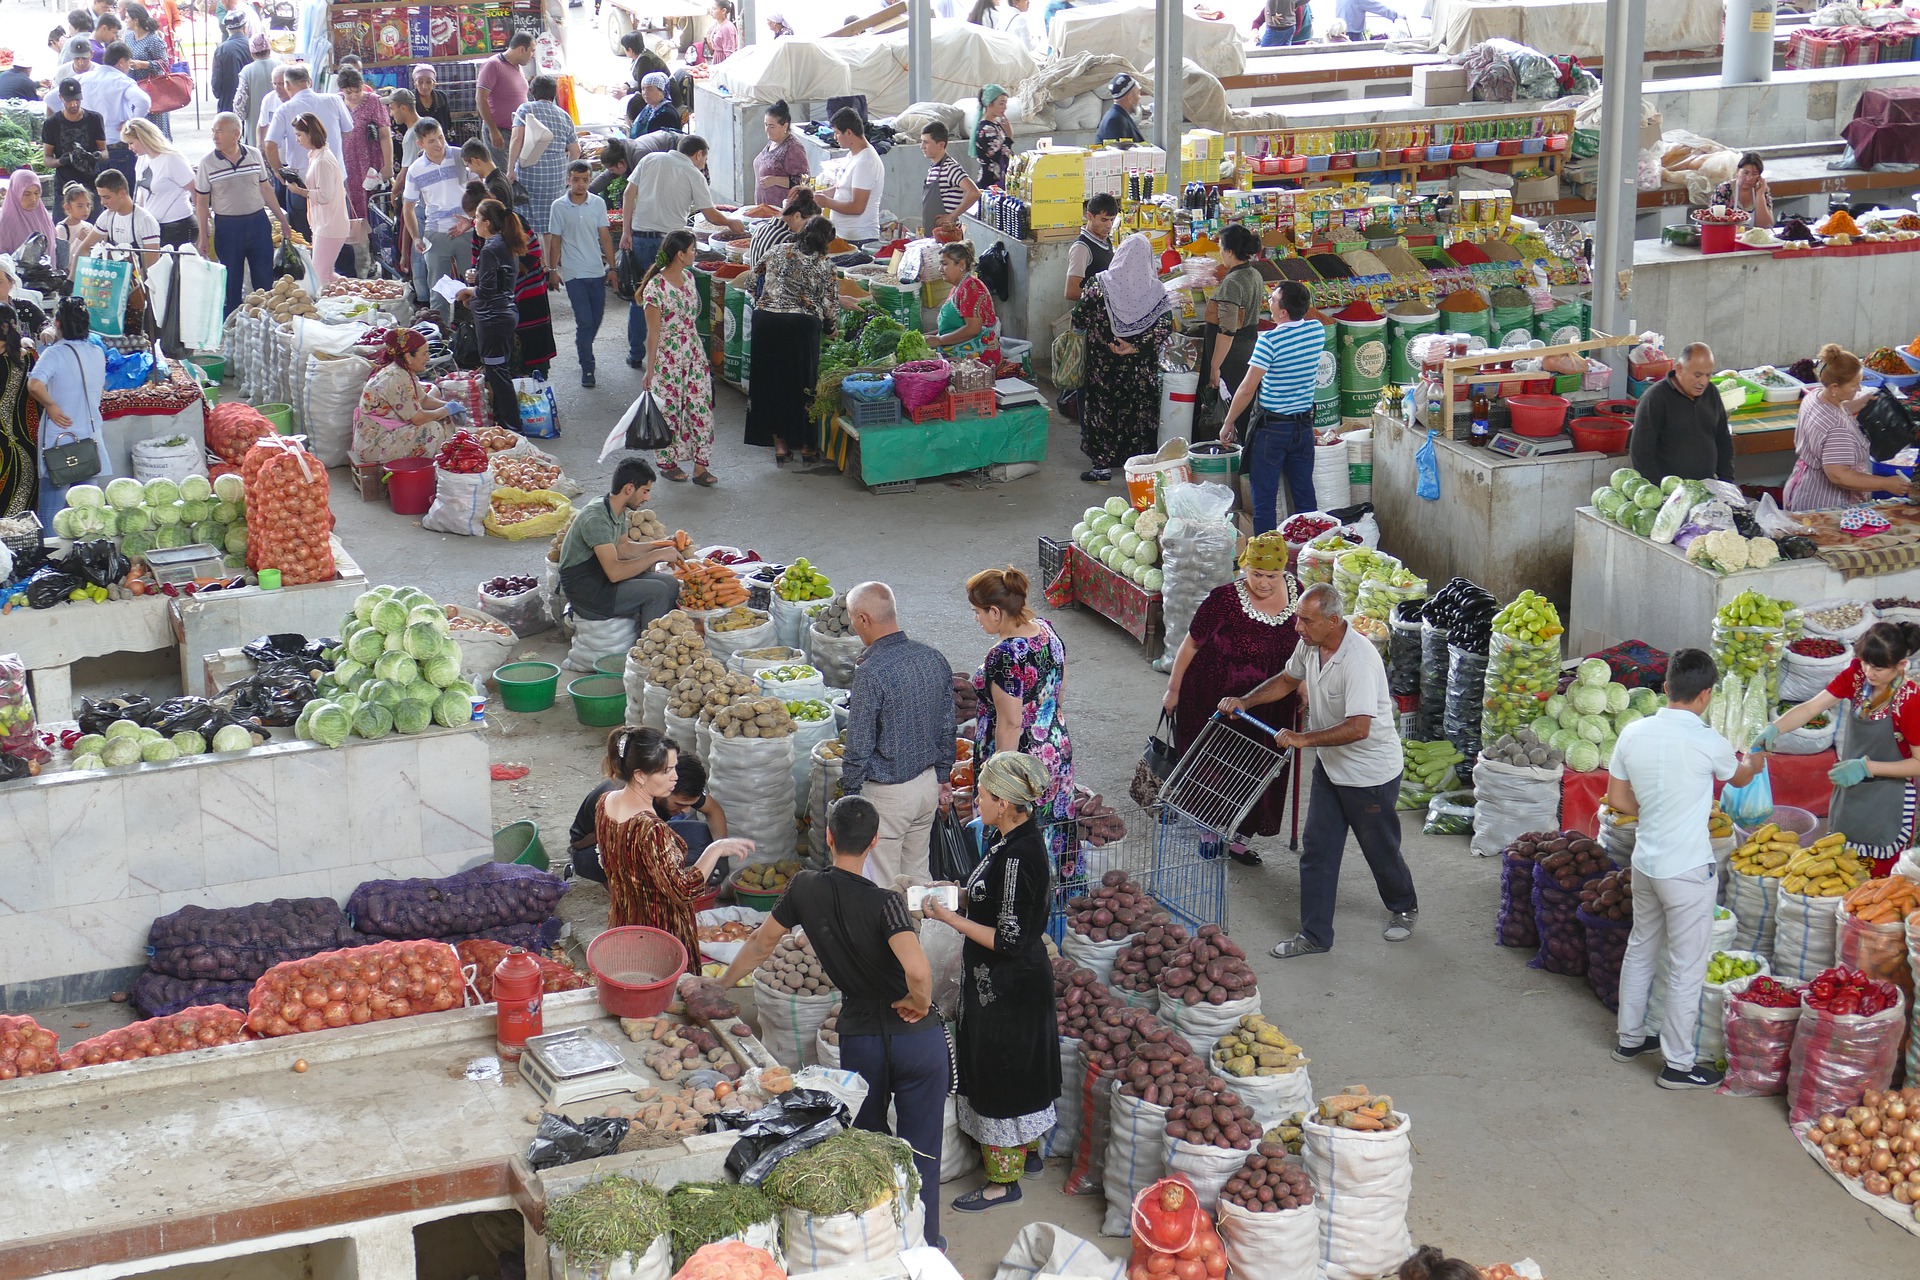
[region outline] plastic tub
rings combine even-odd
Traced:
[[[624,653],[605,655],[595,661],[594,670],[599,674],[624,677],[625,667],[628,655]]]
[[[1595,415],[1605,417],[1612,417],[1623,420],[1630,424],[1637,410],[1637,398],[1633,399],[1611,399],[1602,401],[1594,405],[1591,412]]]
[[[604,1010],[617,1017],[648,1018],[662,1013],[671,1002],[679,976],[687,969],[688,959],[684,945],[670,933],[646,926],[617,926],[600,933],[588,945],[585,957]]]
[[[1530,155],[1542,154],[1546,148],[1546,139],[1537,137],[1521,140],[1521,154]]]
[[[1505,398],[1511,415],[1512,430],[1518,435],[1536,438],[1545,438],[1558,435],[1563,428],[1570,403],[1565,397],[1553,395],[1522,395]]]
[[[277,403],[258,406],[258,412],[270,422],[278,434],[287,435],[292,433],[292,409],[290,405]]]
[[[1290,156],[1281,158],[1280,173],[1295,173],[1304,172],[1307,167],[1307,157],[1301,156]]]
[[[1739,225],[1731,222],[1701,222],[1700,227],[1700,249],[1703,254],[1713,254],[1733,252],[1745,247],[1738,241]]]
[[[1574,419],[1570,425],[1575,450],[1611,454],[1625,453],[1632,424],[1612,417],[1586,416]]]
[[[1568,149],[1570,135],[1564,134],[1551,134],[1545,140],[1545,150],[1550,151],[1561,151]]]
[[[1768,820],[1785,831],[1798,835],[1804,845],[1814,841],[1824,826],[1824,820],[1805,810],[1794,806],[1776,805]],[[1736,826],[1736,833],[1741,841],[1745,842],[1751,834],[1749,830]]]
[[[627,699],[623,679],[617,676],[594,674],[569,681],[568,690],[577,718],[581,724],[591,727],[611,727],[621,724],[625,717]]]
[[[218,384],[224,381],[227,365],[226,357],[218,355],[202,355],[185,362],[201,372],[209,382]]]
[[[1331,157],[1324,155],[1312,155],[1305,157],[1305,172],[1324,172],[1328,170]]]
[[[1436,162],[1450,159],[1452,154],[1452,146],[1444,145],[1435,145],[1424,148],[1425,159],[1430,162]]]
[[[1145,511],[1154,504],[1156,478],[1164,475],[1166,484],[1192,481],[1192,469],[1187,456],[1162,461],[1152,454],[1142,454],[1130,459],[1124,465],[1124,476],[1130,502],[1136,510]]]
[[[494,671],[493,678],[500,691],[502,705],[508,711],[529,713],[547,710],[554,705],[561,668],[552,663],[539,661],[507,663]]]
[[[1420,163],[1429,158],[1428,153],[1429,149],[1423,146],[1401,148],[1398,159],[1406,163]]]
[[[1222,445],[1218,443],[1203,443],[1193,447],[1189,455],[1193,479],[1197,482],[1213,481],[1231,486],[1232,477],[1241,470],[1242,451],[1239,445]]]
[[[1518,139],[1509,139],[1496,142],[1498,156],[1507,157],[1522,154],[1523,141]]]
[[[1472,155],[1476,158],[1485,159],[1495,157],[1499,152],[1499,144],[1496,140],[1487,142],[1479,142],[1472,144]]]
[[[431,458],[403,458],[387,462],[385,476],[391,509],[396,515],[423,515],[431,508],[436,488],[436,465]]]
[[[493,835],[493,860],[498,863],[508,863],[533,866],[542,871],[549,870],[549,859],[540,839],[538,824],[530,820],[520,820],[503,827]]]
[[[1475,158],[1475,143],[1455,143],[1449,147],[1450,158],[1457,160]]]

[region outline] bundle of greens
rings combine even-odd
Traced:
[[[751,1227],[774,1223],[779,1208],[761,1189],[727,1182],[678,1183],[667,1194],[675,1269],[684,1265],[686,1259],[704,1245],[742,1236]]]
[[[920,1182],[909,1145],[900,1139],[856,1129],[846,1130],[805,1151],[780,1160],[762,1183],[762,1190],[777,1203],[818,1216],[864,1213],[892,1200],[896,1221],[904,1222],[907,1202],[919,1196]]]
[[[667,1196],[655,1186],[617,1174],[550,1201],[545,1212],[546,1237],[573,1261],[589,1265],[604,1264],[623,1257],[639,1259],[670,1226]]]
[[[904,364],[912,361],[934,359],[936,354],[922,333],[916,330],[902,332],[894,351],[894,358],[897,363]]]

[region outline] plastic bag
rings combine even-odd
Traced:
[[[1214,1211],[1221,1191],[1229,1180],[1241,1169],[1257,1142],[1251,1142],[1238,1150],[1166,1137],[1164,1163],[1169,1174],[1182,1176],[1191,1186],[1200,1207],[1209,1213]]]
[[[1773,974],[1807,982],[1834,964],[1840,900],[1833,897],[1810,897],[1786,891],[1779,880],[1775,880],[1777,909],[1774,941],[1770,953]]]
[[[1723,998],[1722,1027],[1726,1065],[1725,1078],[1718,1092],[1734,1096],[1777,1096],[1786,1093],[1793,1044],[1803,1005],[1777,1008],[1745,1002],[1735,998],[1765,973],[1739,978],[1726,985]],[[1791,979],[1775,979],[1783,985],[1798,988],[1804,985]]]
[[[1061,1277],[1067,1280],[1125,1280],[1127,1268],[1125,1259],[1110,1257],[1093,1244],[1049,1222],[1034,1222],[1021,1227],[993,1275],[992,1280],[1038,1280],[1039,1276]]]
[[[488,863],[441,879],[368,880],[356,887],[345,907],[360,932],[396,938],[437,938],[470,934],[497,927],[545,921],[569,887],[563,878],[530,866]]]
[[[82,697],[77,717],[78,726],[83,734],[104,734],[106,727],[115,720],[125,719],[143,727],[154,711],[152,701],[144,696],[128,694],[109,699],[96,700]]]
[[[1425,500],[1436,501],[1441,497],[1441,491],[1434,430],[1428,430],[1424,443],[1417,449],[1415,457],[1417,472],[1416,495]]]
[[[1422,670],[1415,736],[1416,741],[1435,741],[1443,736],[1447,695],[1447,673],[1449,665],[1449,632],[1423,619],[1420,625]]]
[[[630,1122],[624,1118],[590,1117],[576,1123],[557,1113],[543,1112],[535,1135],[530,1144],[527,1155],[528,1163],[537,1171],[613,1154],[628,1132]]]
[[[1806,701],[1824,691],[1832,679],[1844,672],[1853,660],[1853,654],[1848,650],[1827,659],[1799,654],[1789,648],[1782,660],[1778,693],[1780,701],[1796,703]],[[1834,728],[1830,717],[1828,729]]]
[[[1253,994],[1216,1005],[1204,1000],[1191,1004],[1161,996],[1158,1011],[1159,1021],[1170,1030],[1184,1037],[1200,1051],[1236,1029],[1240,1018],[1261,1013],[1261,999],[1256,989]]]
[[[1455,645],[1448,645],[1448,672],[1443,726],[1444,736],[1470,759],[1479,755],[1482,739],[1482,720],[1488,657]]]
[[[1196,519],[1182,516],[1171,518],[1162,533],[1161,548],[1163,568],[1162,605],[1166,636],[1163,661],[1171,665],[1185,639],[1193,617],[1211,590],[1233,580],[1237,547],[1237,529],[1225,519]],[[1170,494],[1192,489],[1219,489],[1215,486],[1177,485]],[[1188,499],[1187,505],[1199,505],[1206,495]]]
[[[758,1186],[779,1160],[810,1148],[841,1131],[852,1121],[849,1111],[838,1099],[820,1090],[797,1087],[777,1096],[773,1101],[743,1116],[722,1111],[719,1118],[729,1130],[738,1130],[739,1136],[724,1163],[728,1174],[743,1185]]]
[[[1535,867],[1533,899],[1540,950],[1528,966],[1567,976],[1585,977],[1587,963],[1587,950],[1584,926],[1578,920],[1579,906],[1578,886],[1572,890],[1564,890],[1543,867]]]
[[[29,605],[35,609],[47,609],[68,601],[72,593],[84,585],[83,580],[77,575],[64,572],[48,563],[37,570],[26,580],[26,592]]]
[[[39,1025],[32,1017],[23,1015],[0,1015],[0,1081],[15,1079],[21,1076],[50,1073],[64,1069],[58,1051],[58,1035]]]
[[[1892,1081],[1906,1027],[1907,1005],[1905,997],[1897,994],[1893,1006],[1867,1017],[1828,1013],[1805,1005],[1795,1029],[1787,1083],[1790,1124],[1801,1124],[1825,1112],[1841,1110],[1858,1104],[1865,1090],[1885,1090]]]
[[[1320,1254],[1327,1280],[1358,1280],[1391,1274],[1414,1250],[1405,1218],[1412,1185],[1411,1119],[1396,1111],[1400,1124],[1395,1130],[1369,1132],[1331,1127],[1309,1116],[1303,1126],[1302,1158],[1314,1187],[1320,1224]]]
[[[486,533],[513,541],[551,537],[571,521],[572,501],[567,496],[552,490],[526,491],[507,486],[497,486],[492,489],[491,502],[483,518]],[[501,518],[500,509],[504,505],[527,506],[545,506],[546,512],[508,524]]]
[[[105,1063],[131,1061],[239,1043],[249,1040],[246,1014],[220,1004],[186,1008],[179,1012],[126,1025],[76,1043],[59,1056],[62,1067],[69,1070]]]
[[[150,972],[181,980],[236,982],[252,982],[277,964],[361,943],[363,939],[337,904],[328,897],[281,899],[241,907],[210,909],[191,904],[151,922],[147,941]]]
[[[1110,1123],[1102,1180],[1107,1207],[1100,1234],[1114,1237],[1130,1235],[1133,1203],[1138,1194],[1162,1176],[1165,1164],[1165,1132],[1167,1109],[1119,1091],[1117,1079],[1110,1087]]]
[[[75,543],[68,555],[58,562],[60,568],[94,586],[107,587],[115,585],[123,581],[132,567],[132,562],[114,541],[107,539]]]
[[[760,1025],[760,1038],[778,1062],[790,1068],[797,1069],[817,1063],[818,1031],[842,998],[836,990],[814,995],[778,991],[762,983],[756,990],[756,1004]]]
[[[1479,857],[1493,857],[1525,831],[1558,829],[1564,767],[1518,767],[1482,758],[1473,768],[1474,798],[1472,852]]]
[[[458,957],[452,945],[423,941],[390,941],[322,954],[273,966],[256,982],[249,996],[248,1025],[256,1037],[267,1038],[370,1021],[379,1021],[460,1007],[464,1000],[464,979]],[[372,992],[364,1005],[330,997],[330,987],[339,982],[364,984]],[[317,1006],[313,1002],[316,995],[329,997]]]
[[[810,624],[805,637],[807,661],[819,671],[826,685],[833,688],[851,689],[857,661],[866,647],[857,634],[841,636],[828,635]]]
[[[532,587],[511,594],[497,595],[489,590],[485,582],[477,588],[479,606],[482,611],[511,628],[517,636],[525,637],[547,630],[553,625],[538,587]]]
[[[1759,827],[1770,820],[1774,809],[1768,766],[1763,764],[1758,773],[1747,783],[1741,786],[1729,785],[1723,788],[1720,798],[1721,809],[1739,826],[1750,829]]]
[[[1469,790],[1450,790],[1433,795],[1428,802],[1422,830],[1427,835],[1450,835],[1467,834],[1473,830],[1476,807],[1474,791]]]
[[[729,835],[755,841],[755,862],[793,857],[796,847],[793,745],[792,738],[730,738],[713,734],[706,755],[710,775],[709,792],[728,815]]]

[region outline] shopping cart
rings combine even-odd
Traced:
[[[370,257],[375,275],[393,279],[411,280],[409,265],[399,261],[399,228],[393,204],[393,193],[389,191],[370,194],[368,202],[368,230]]]
[[[1060,825],[1072,828],[1071,839],[1077,846],[1072,863],[1055,876],[1049,932],[1057,944],[1065,936],[1068,905],[1111,871],[1123,871],[1135,885],[1152,896],[1170,915],[1192,928],[1207,924],[1227,925],[1225,844],[1219,836],[1171,809],[1157,807],[1121,811],[1120,815],[1127,834],[1102,846],[1079,842],[1078,819]]]
[[[1159,804],[1208,832],[1229,840],[1284,766],[1296,761],[1296,751],[1275,745],[1276,730],[1242,711],[1232,714],[1214,713],[1164,782],[1157,797]]]

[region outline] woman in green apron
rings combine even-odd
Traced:
[[[1875,861],[1875,876],[1885,876],[1900,853],[1913,845],[1917,794],[1920,790],[1920,685],[1908,676],[1907,660],[1920,651],[1920,624],[1884,622],[1874,624],[1855,644],[1855,660],[1820,693],[1783,714],[1761,731],[1754,748],[1767,750],[1780,735],[1801,728],[1823,712],[1838,707],[1841,716],[1836,747],[1839,761],[1829,775],[1836,787],[1828,818],[1828,830],[1844,833],[1850,844]]]
[[[1222,230],[1220,260],[1226,268],[1206,306],[1202,349],[1208,360],[1202,381],[1200,402],[1205,408],[1205,427],[1196,419],[1193,443],[1216,439],[1226,407],[1247,371],[1265,308],[1266,283],[1254,263],[1261,247],[1257,234],[1238,223]],[[1237,437],[1247,439],[1247,420],[1252,412],[1251,405],[1234,425]]]
[[[970,242],[958,241],[942,247],[941,256],[941,275],[952,289],[938,312],[937,334],[928,340],[946,360],[971,359],[984,363],[997,375],[1000,359],[1000,347],[997,315],[989,289],[973,272],[974,250]]]

